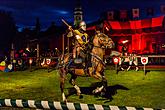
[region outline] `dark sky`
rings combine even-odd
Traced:
[[[4,10],[12,12],[12,15],[17,25],[21,27],[27,26],[31,27],[35,25],[36,17],[40,18],[41,27],[43,28],[47,28],[51,23],[53,21],[58,25],[62,25],[61,18],[63,18],[69,22],[73,22],[73,11],[75,7],[76,1],[77,0],[0,0],[0,10]],[[112,10],[116,9],[118,10],[123,9],[132,10],[132,8],[139,8],[140,10],[140,16],[145,19],[146,8],[151,7],[153,7],[155,11],[154,16],[159,16],[160,14],[160,8],[161,4],[165,4],[165,0],[81,0],[81,2],[83,10],[84,19],[86,22],[90,22],[95,21],[99,18],[101,12],[108,10]]]

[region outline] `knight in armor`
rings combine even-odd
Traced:
[[[89,53],[90,49],[88,47],[89,39],[88,34],[86,32],[86,23],[83,21],[82,20],[79,24],[79,26],[77,30],[71,31],[72,34],[69,35],[73,35],[74,41],[73,54],[72,58],[73,56],[73,60],[74,59],[82,58],[85,62],[86,67],[88,64],[86,62],[90,60],[90,51]]]
[[[73,46],[74,44],[73,51],[73,59],[79,58],[80,56],[80,51],[85,49],[86,46],[88,42],[88,34],[86,32],[86,23],[83,21],[82,20],[79,24],[79,25],[78,29],[74,30],[70,29],[73,27],[69,27],[69,30],[71,30],[68,34],[69,37],[73,37],[74,38],[73,41]]]
[[[74,33],[75,35],[74,43],[73,54],[73,58],[78,58],[80,55],[80,51],[82,50],[83,52],[86,48],[86,44],[87,45],[89,41],[88,40],[88,34],[86,32],[86,23],[83,21],[81,21],[79,25],[79,29],[74,31],[76,32]]]

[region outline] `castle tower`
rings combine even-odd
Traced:
[[[83,19],[83,15],[82,8],[80,4],[80,0],[78,0],[76,6],[74,10],[74,25],[76,28]]]

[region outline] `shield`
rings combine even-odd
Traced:
[[[46,63],[48,66],[51,62],[51,59],[46,59]]]
[[[148,63],[148,57],[141,57],[141,63],[144,65]]]

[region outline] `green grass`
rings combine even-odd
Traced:
[[[119,74],[115,74],[115,70],[106,70],[105,73],[106,73],[106,77],[108,80],[108,86],[113,87],[117,85],[119,85],[123,87],[128,88],[128,90],[120,89],[116,89],[116,93],[112,94],[111,94],[113,99],[111,101],[108,99],[102,100],[105,98],[101,97],[96,97],[93,95],[83,94],[83,98],[81,99],[77,96],[75,94],[68,97],[69,102],[97,104],[111,105],[122,106],[146,107],[157,108],[165,108],[165,71],[152,71],[150,72],[145,76],[142,70],[137,72],[133,71],[127,71],[129,72],[123,71],[119,72]],[[4,73],[5,72],[0,72],[0,98],[2,99],[6,98],[15,99],[37,100],[60,101],[61,101],[61,94],[59,86],[59,75],[57,71],[58,70],[51,71],[53,72],[48,73],[46,69],[42,69],[31,72],[29,71],[14,72]],[[91,83],[97,82],[98,80],[88,77],[78,77],[76,81],[77,81],[77,84],[81,87],[90,87]],[[65,92],[68,93],[68,89],[66,88],[70,88],[72,87],[68,82],[70,75],[68,75],[65,84]]]

